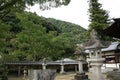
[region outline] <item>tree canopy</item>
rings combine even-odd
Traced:
[[[87,31],[80,26],[70,23],[58,20],[53,19],[49,19],[42,17],[37,16],[35,13],[25,12],[15,12],[17,13],[12,12],[8,14],[3,18],[2,19],[0,24],[1,32],[0,40],[1,45],[0,52],[4,57],[2,58],[6,61],[14,60],[26,60],[33,61],[33,60],[37,61],[42,59],[45,57],[51,60],[55,60],[60,59],[63,57],[72,57],[74,51],[74,47],[76,44],[77,43],[82,43],[82,40],[84,43],[84,39],[83,37],[85,31]]]
[[[85,42],[87,39],[86,30],[83,28],[81,26],[70,23],[63,21],[52,19],[49,18],[49,19],[43,17],[39,17],[36,13],[25,12],[24,9],[25,8],[29,5],[29,6],[33,6],[34,4],[39,3],[41,7],[42,6],[47,6],[51,8],[54,7],[58,7],[61,5],[66,5],[71,1],[69,0],[18,0],[1,0],[0,7],[0,29],[1,32],[0,37],[0,44],[1,42],[0,54],[4,55],[3,59],[6,61],[8,61],[5,59],[12,60],[33,60],[37,61],[43,59],[41,58],[47,57],[52,60],[60,59],[62,57],[69,57],[73,54],[74,50],[74,46],[79,43]],[[53,6],[52,4],[56,5],[57,6]],[[9,54],[9,58],[8,56]]]
[[[7,10],[12,8],[23,9],[27,7],[28,6],[32,6],[36,4],[39,4],[40,5],[40,9],[48,9],[52,7],[58,7],[62,5],[68,5],[70,1],[71,0],[0,0],[0,11],[5,10]]]
[[[102,30],[107,27],[108,27],[109,23],[108,22],[109,16],[107,11],[102,8],[102,3],[101,5],[98,1],[100,0],[89,0],[89,16],[91,17],[89,17],[91,24],[90,22],[89,28],[90,32],[92,29],[95,29],[101,37],[101,38],[105,38],[103,37],[104,35],[102,34]]]
[[[0,0],[0,20],[2,18],[7,14],[12,11],[13,13],[13,11],[17,12],[15,11],[19,11],[23,10],[21,11],[25,10],[25,8],[29,7],[27,6],[32,6],[36,4],[39,4],[41,10],[49,9],[54,7],[58,7],[62,5],[68,5],[70,2],[70,0]]]
[[[57,28],[61,30],[61,32],[65,33],[67,38],[69,38],[69,39],[71,42],[71,46],[76,46],[74,45],[79,44],[87,41],[88,39],[87,30],[86,30],[82,27],[79,25],[78,25],[71,23],[67,22],[54,19],[50,18],[49,18],[46,20],[50,22],[55,25],[56,25]]]

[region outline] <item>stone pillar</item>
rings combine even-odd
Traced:
[[[82,58],[83,57],[79,58],[78,63],[78,67],[79,73],[84,73],[83,68],[83,62]]]
[[[61,64],[61,69],[60,73],[63,74],[65,73],[64,68],[64,61],[62,59]]]
[[[44,70],[46,70],[46,64],[47,66],[46,61],[46,59],[45,58],[43,59],[42,68]]]
[[[101,66],[102,66],[105,59],[103,58],[93,57],[95,58],[91,58],[86,61],[90,62],[91,68],[92,66],[92,80],[104,80],[102,74],[101,70]]]
[[[27,70],[25,68],[23,72],[24,73],[23,78],[23,80],[27,80]]]
[[[46,63],[44,61],[42,64],[42,69],[45,70],[46,70]]]
[[[78,73],[76,73],[75,77],[74,75],[74,80],[90,80],[88,78],[88,74],[87,76],[83,70],[83,62],[84,58],[83,60],[83,55],[81,54],[78,61],[78,71],[79,69]]]

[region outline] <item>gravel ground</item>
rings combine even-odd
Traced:
[[[74,78],[75,73],[73,72],[68,72],[70,73],[62,74],[58,74],[56,75],[56,79],[54,80],[73,80]],[[14,76],[10,76],[9,75],[8,80],[26,80],[22,78],[24,77],[23,76],[17,77]],[[92,74],[91,73],[87,73],[87,75],[88,75],[90,80],[92,80],[91,77]],[[104,73],[103,75],[104,79],[106,76]],[[28,80],[28,79],[27,78],[27,80]],[[106,79],[105,78],[105,80],[106,80]]]
[[[61,74],[57,74],[56,76],[56,80],[73,80],[74,78],[75,73],[70,72],[72,73]],[[9,80],[24,80],[23,77],[24,76],[17,77],[13,76],[9,76],[8,79]],[[27,80],[28,80],[28,79],[27,78]]]

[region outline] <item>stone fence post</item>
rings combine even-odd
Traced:
[[[61,60],[61,65],[60,63],[61,67],[60,73],[63,74],[65,73],[64,68],[64,60]]]

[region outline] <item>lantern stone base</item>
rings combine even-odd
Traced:
[[[74,75],[74,80],[89,80],[88,77],[89,76],[84,73],[76,73],[75,77]]]
[[[99,56],[99,58],[97,57],[95,58],[91,58],[87,60],[90,64],[92,69],[92,80],[104,80],[102,74],[101,70],[101,66],[104,64],[102,63],[106,60],[104,58],[100,58]]]

